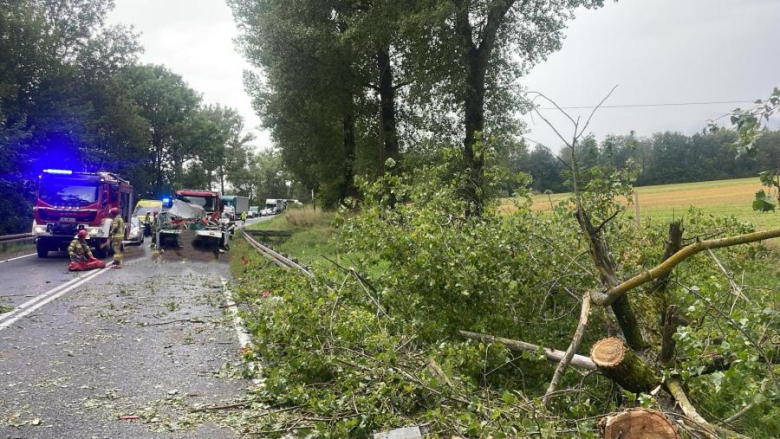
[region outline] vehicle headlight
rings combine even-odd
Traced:
[[[34,228],[34,233],[37,234],[42,234],[46,233],[46,227],[41,225],[36,225]]]

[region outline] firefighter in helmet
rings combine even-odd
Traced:
[[[88,231],[81,229],[71,242],[67,250],[70,258],[69,271],[81,271],[90,270],[98,268],[105,268],[105,263],[99,260],[94,257],[86,240],[88,237]]]
[[[109,213],[113,219],[110,230],[111,243],[111,247],[114,254],[113,259],[113,268],[121,268],[121,264],[123,259],[122,248],[122,242],[124,238],[125,226],[123,218],[119,215],[120,211],[118,208],[112,208]]]

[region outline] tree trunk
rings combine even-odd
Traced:
[[[393,70],[389,52],[389,48],[385,47],[377,51],[377,61],[380,77],[379,85],[380,103],[380,130],[382,139],[381,144],[379,169],[381,175],[385,173],[385,162],[388,158],[392,158],[397,162],[399,158],[399,145],[397,133],[397,126],[395,104],[395,92]]]
[[[357,197],[357,191],[354,184],[354,167],[355,151],[356,147],[355,142],[355,123],[353,114],[350,112],[346,112],[343,118],[343,147],[345,159],[343,174],[343,180],[341,194],[342,199],[349,197]]]
[[[220,166],[219,176],[220,180],[220,189],[222,194],[224,195],[225,191],[225,175],[224,164]]]
[[[602,373],[610,379],[625,389],[637,393],[644,392],[648,393],[662,381],[653,368],[648,365],[618,338],[610,337],[599,341],[593,345],[590,355],[591,359]]]
[[[473,204],[473,209],[470,213],[477,216],[482,214],[484,199],[484,156],[482,151],[476,148],[477,138],[484,130],[485,126],[484,110],[485,98],[485,69],[483,65],[482,52],[473,47],[469,52],[468,58],[467,81],[464,105],[464,119],[465,135],[463,152],[466,165],[469,170],[470,180],[465,192]]]
[[[604,439],[635,438],[679,439],[682,438],[678,429],[674,423],[665,415],[658,411],[640,408],[625,411],[606,417],[601,424]]]
[[[602,284],[608,288],[615,286],[618,282],[615,272],[615,265],[608,248],[601,238],[600,229],[593,226],[588,215],[584,211],[576,213],[577,219],[584,231],[588,240],[592,258],[600,274]],[[643,337],[642,332],[629,300],[625,296],[610,305],[615,315],[624,337],[631,348],[636,349],[644,349],[648,346]]]

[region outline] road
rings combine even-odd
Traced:
[[[220,254],[198,249],[187,249],[154,254],[147,243],[140,247],[129,247],[123,270],[108,269],[77,274],[67,272],[67,255],[62,254],[43,259],[31,256],[0,263],[0,333],[0,438],[116,438],[178,437],[235,438],[238,434],[203,412],[191,412],[193,408],[230,403],[244,398],[252,383],[239,377],[243,367],[239,335],[233,318],[225,308],[229,298],[223,288],[223,280],[229,280],[229,252]]]

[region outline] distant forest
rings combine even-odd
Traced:
[[[753,157],[745,155],[738,158],[733,146],[737,134],[728,130],[719,130],[712,133],[706,132],[690,136],[676,132],[656,133],[649,137],[637,137],[633,133],[626,136],[609,135],[599,144],[593,136],[585,138],[580,149],[579,162],[581,167],[588,168],[598,165],[612,165],[618,168],[624,168],[632,162],[638,167],[637,186],[716,180],[757,176],[758,172],[777,168],[780,163],[780,131],[768,131],[758,142],[757,154]],[[506,153],[501,159],[511,172],[521,171],[533,176],[532,187],[535,192],[568,192],[570,188],[567,183],[567,166],[561,161],[568,162],[565,152],[559,157],[542,145],[530,146],[522,144]],[[507,192],[513,188],[507,187]]]

